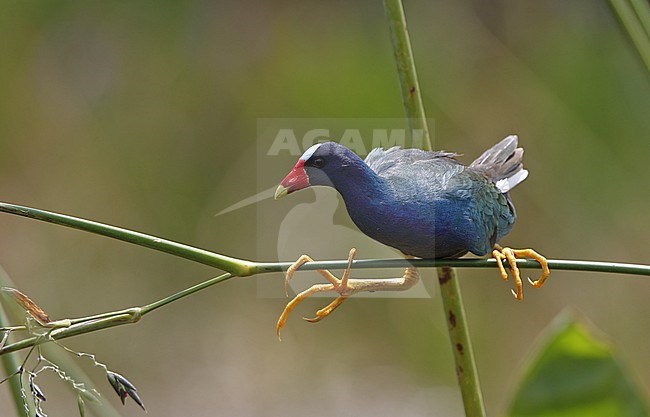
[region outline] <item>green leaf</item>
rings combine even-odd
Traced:
[[[644,417],[649,415],[647,405],[630,376],[615,358],[612,347],[603,337],[597,337],[591,326],[579,319],[572,313],[563,313],[554,321],[543,340],[541,348],[533,357],[508,413],[509,417],[612,417]]]

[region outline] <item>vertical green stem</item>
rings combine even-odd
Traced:
[[[459,285],[455,270],[449,267],[438,268],[438,274],[442,298],[448,325],[449,333],[456,366],[456,372],[463,400],[466,415],[473,417],[482,417],[486,415],[479,383],[477,371]],[[392,42],[401,86],[404,104],[411,131],[415,129],[423,129],[423,141],[422,145],[424,149],[432,149],[432,145],[421,95],[403,7],[401,0],[384,0],[384,4],[390,29]]]
[[[14,375],[6,382],[9,384],[12,398],[16,409],[17,415],[21,415],[23,412],[23,400],[19,380],[20,376]],[[21,361],[17,352],[15,353],[10,353],[2,356],[2,363],[5,375],[12,375],[18,370],[21,365]],[[2,306],[0,304],[0,326],[8,326],[10,322]],[[0,333],[0,340],[4,334]]]
[[[481,390],[468,327],[459,284],[455,269],[447,267],[437,269],[446,319],[456,366],[456,372],[464,404],[465,411],[467,416],[486,416]]]
[[[421,144],[413,143],[413,147],[421,147],[426,150],[432,150],[432,144],[417,76],[404,10],[401,0],[385,0],[384,5],[388,19],[393,47],[402,93],[412,140],[416,140],[413,134],[414,129],[423,131],[423,140]]]

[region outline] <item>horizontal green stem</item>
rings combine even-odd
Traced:
[[[5,346],[0,351],[0,355],[31,347],[37,344],[44,343],[51,339],[57,340],[104,329],[125,324],[135,323],[142,317],[138,308],[133,308],[116,312],[103,314],[107,317],[85,321],[65,327],[58,328],[51,331],[49,337],[45,336],[33,336]]]
[[[125,324],[135,323],[144,315],[158,308],[234,277],[285,271],[293,263],[287,262],[263,263],[237,259],[190,246],[129,230],[96,222],[27,207],[0,202],[0,211],[74,228],[97,234],[114,238],[174,255],[229,271],[217,277],[207,280],[169,296],[141,307],[137,307],[69,320],[70,325],[52,330],[50,336],[56,340]],[[359,269],[403,268],[411,265],[421,268],[444,267],[467,268],[497,268],[497,261],[493,259],[417,259],[407,260],[401,259],[383,259],[355,260],[352,264],[352,268]],[[568,270],[628,274],[650,276],[650,265],[607,262],[566,260],[548,260],[549,267],[553,270]],[[300,270],[333,269],[344,269],[347,265],[347,259],[327,261],[309,262],[301,266]],[[47,341],[42,337],[31,337],[2,347],[0,355],[29,347]],[[519,259],[516,264],[521,268],[540,268],[539,263],[533,260]]]
[[[353,261],[352,268],[359,269],[375,269],[408,267],[410,265],[420,268],[436,268],[443,267],[466,268],[498,268],[497,260],[493,258],[483,259],[413,259],[409,260],[396,258],[398,259],[379,259],[357,260]],[[561,270],[584,271],[626,274],[650,276],[650,265],[594,261],[562,260],[548,259],[548,265],[551,270]],[[348,260],[333,260],[331,261],[320,261],[304,263],[299,270],[311,270],[324,269],[341,270],[346,268]],[[286,270],[292,263],[288,262],[282,263],[254,263],[252,267],[253,273],[277,272]],[[537,261],[528,259],[517,259],[517,266],[522,269],[540,269],[541,265]]]
[[[138,232],[85,219],[4,202],[0,202],[0,212],[4,212],[56,224],[77,229],[96,234],[109,237],[167,253],[221,269],[238,276],[250,275],[251,262],[222,255],[205,250],[157,237]]]
[[[5,212],[77,229],[105,236],[168,253],[190,260],[223,269],[235,276],[245,276],[286,270],[292,264],[288,262],[278,262],[272,263],[256,262],[234,258],[176,242],[114,226],[75,217],[8,203],[0,202],[0,212]],[[424,268],[429,267],[486,268],[497,267],[497,261],[493,259],[418,259],[408,260],[401,259],[392,259],[354,260],[353,268],[367,269],[372,268],[399,268],[411,265]],[[650,276],[650,265],[609,262],[570,260],[548,260],[549,267],[554,270],[568,270],[643,275]],[[300,269],[305,270],[328,269],[345,269],[348,260],[334,260],[305,263]],[[535,260],[519,259],[516,264],[523,269],[537,269],[541,266]]]
[[[231,273],[226,273],[216,277],[205,281],[157,301],[141,307],[136,307],[79,318],[58,321],[50,323],[53,324],[67,322],[66,326],[56,328],[50,332],[49,337],[37,336],[27,338],[5,346],[0,351],[0,355],[30,347],[36,344],[44,343],[50,339],[59,340],[78,335],[126,324],[136,323],[145,315],[156,309],[206,288],[234,277]]]
[[[52,332],[51,337],[58,340],[120,325],[135,323],[143,316],[156,309],[209,287],[235,277],[232,273],[226,273],[217,277],[207,280],[162,299],[140,307],[136,307],[79,318],[70,319],[71,326],[57,329]],[[410,260],[400,259],[372,259],[370,260],[355,260],[352,264],[352,269],[368,269],[401,268],[411,265],[421,268],[446,267],[475,268],[497,267],[496,259],[455,259],[451,260],[417,259]],[[629,274],[650,276],[650,266],[633,264],[589,261],[548,260],[549,267],[553,270],[566,270]],[[329,270],[345,269],[348,264],[348,260],[313,261],[301,265],[300,270],[331,269]],[[275,263],[252,263],[252,274],[260,274],[285,271],[292,263],[288,262],[279,262]],[[0,355],[30,347],[37,343],[46,342],[43,338],[32,337],[4,346],[0,351]],[[535,260],[517,259],[517,265],[523,269],[539,269],[540,265]]]

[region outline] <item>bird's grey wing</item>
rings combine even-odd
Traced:
[[[446,192],[449,182],[452,178],[465,170],[465,166],[460,163],[454,158],[456,154],[444,152],[434,152],[415,149],[401,149],[396,146],[387,150],[378,148],[373,150],[366,159],[366,163],[378,176],[386,181],[386,186],[391,189],[395,198],[410,200],[417,198],[425,201],[436,199]]]
[[[367,156],[364,162],[376,173],[381,176],[383,174],[399,165],[413,165],[417,163],[422,162],[427,165],[426,161],[430,161],[442,158],[446,158],[455,161],[454,157],[458,154],[441,151],[425,151],[417,149],[402,149],[396,146],[385,150],[382,148],[374,148]]]

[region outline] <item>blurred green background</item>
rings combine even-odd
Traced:
[[[107,222],[243,258],[257,259],[259,241],[277,243],[277,225],[256,221],[259,212],[282,213],[310,195],[260,203],[215,218],[221,209],[276,184],[291,166],[283,163],[258,182],[256,143],[258,118],[402,118],[403,110],[383,7],[379,1],[336,2],[174,1],[53,2],[5,1],[0,18],[0,187],[3,200]],[[463,153],[466,163],[507,134],[518,133],[531,177],[511,194],[520,216],[516,228],[502,243],[517,247],[533,247],[550,258],[588,259],[648,263],[649,240],[650,79],[605,1],[557,1],[525,2],[505,1],[405,2],[427,115],[435,121],[435,148]],[[322,324],[309,325],[298,319],[323,306],[324,299],[307,300],[290,319],[281,344],[274,335],[274,325],[286,299],[258,297],[258,280],[270,280],[281,290],[282,274],[230,281],[156,312],[138,324],[68,340],[69,347],[90,352],[135,383],[152,416],[293,415],[459,416],[463,414],[439,299],[352,299]],[[542,289],[525,288],[526,301],[518,304],[494,270],[462,270],[461,282],[489,416],[504,413],[537,336],[559,311],[570,305],[581,311],[610,336],[617,350],[646,392],[650,382],[650,310],[647,278],[557,271]],[[0,263],[20,287],[54,317],[79,316],[146,303],[218,274],[208,267],[104,238],[3,214],[0,218]],[[77,403],[61,382],[43,379],[49,415],[74,415]],[[117,403],[101,374],[90,369],[109,401]],[[0,389],[3,416],[10,408],[5,385]],[[138,415],[132,402],[123,415]],[[303,231],[318,240],[318,230]],[[337,251],[345,258],[349,244]]]

